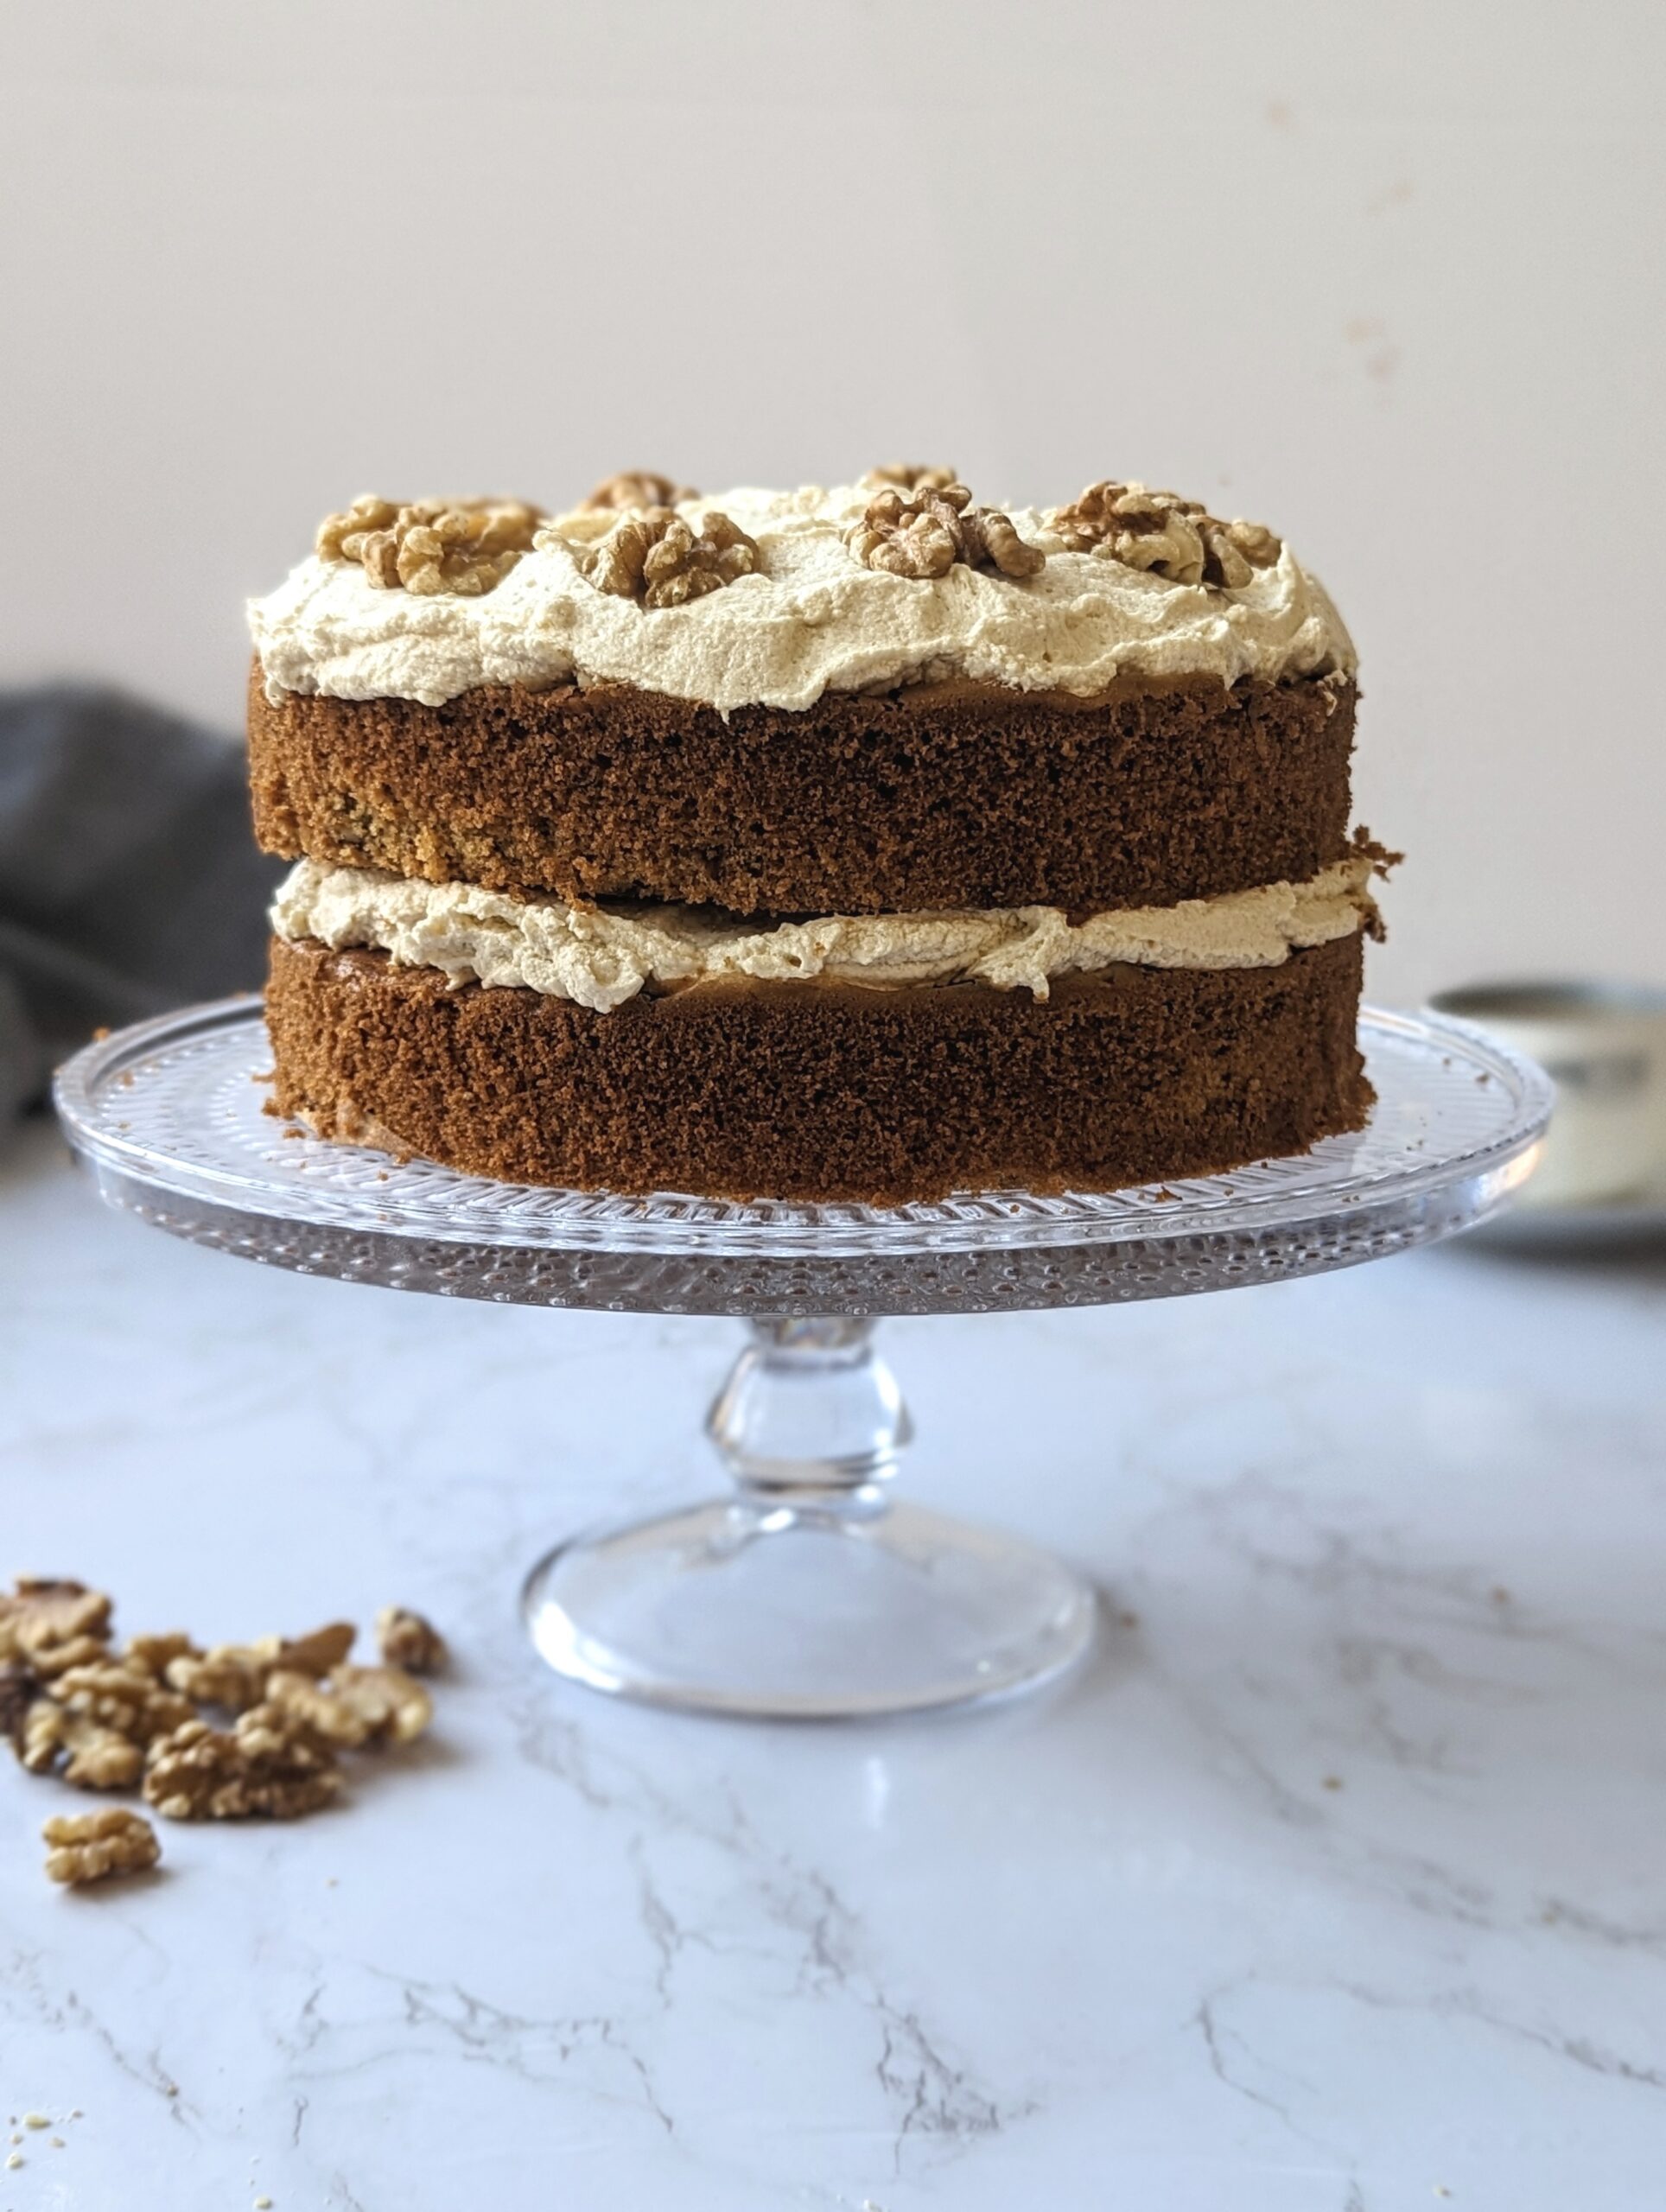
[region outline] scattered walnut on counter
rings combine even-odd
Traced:
[[[371,1720],[330,1688],[321,1687],[302,1675],[278,1669],[270,1675],[267,1688],[267,1700],[298,1726],[338,1749],[358,1749],[365,1745],[372,1733]]]
[[[1255,571],[1277,563],[1282,542],[1262,525],[1239,520],[1222,523],[1198,503],[1166,492],[1153,492],[1141,484],[1105,480],[1088,486],[1076,501],[1052,511],[1048,524],[1070,551],[1089,551],[1180,583],[1240,588],[1250,582]]]
[[[269,1700],[302,1728],[336,1748],[356,1749],[386,1742],[408,1743],[425,1731],[432,1718],[432,1699],[415,1677],[396,1666],[365,1667],[346,1665],[337,1668],[321,1687],[296,1674],[277,1671],[270,1677]]]
[[[327,516],[315,537],[315,552],[321,560],[359,564],[372,584],[385,590],[402,588],[415,595],[480,595],[494,589],[530,548],[544,517],[539,508],[514,500],[419,501],[400,505],[366,494],[353,501],[348,510]]]
[[[444,1639],[423,1616],[408,1608],[390,1605],[380,1610],[375,1619],[375,1636],[382,1661],[415,1675],[429,1675],[442,1672],[449,1658]]]
[[[989,567],[1016,581],[1033,576],[1045,565],[1046,553],[1021,539],[1008,517],[999,511],[972,506],[970,489],[957,482],[941,487],[922,481],[907,496],[893,486],[879,491],[869,502],[862,518],[845,532],[845,542],[861,563],[871,569],[910,578],[929,579],[944,576],[957,562],[976,568]]]
[[[639,599],[649,610],[677,606],[717,589],[756,569],[757,543],[721,512],[709,512],[699,532],[666,505],[628,512],[599,543],[575,553],[581,570],[598,590],[611,595]]]
[[[71,1666],[95,1662],[105,1656],[110,1633],[111,1600],[72,1579],[34,1579],[19,1577],[11,1595],[0,1594],[0,1662],[19,1662],[40,1677],[50,1676]]]
[[[142,1815],[124,1808],[109,1808],[90,1815],[52,1817],[42,1825],[41,1835],[51,1849],[45,1864],[47,1875],[56,1883],[77,1886],[154,1867],[161,1855],[160,1843],[152,1825]]]
[[[142,1746],[195,1716],[192,1701],[141,1669],[115,1660],[66,1669],[50,1683],[50,1696],[67,1708]]]
[[[372,1667],[344,1665],[335,1668],[329,1678],[329,1689],[340,1701],[359,1715],[366,1726],[366,1742],[408,1744],[424,1732],[431,1722],[433,1708],[429,1694],[414,1677],[396,1665]]]
[[[9,1741],[21,1755],[25,1718],[38,1693],[36,1679],[29,1669],[17,1661],[9,1661],[0,1665],[0,1738]]]
[[[356,1639],[357,1630],[352,1623],[336,1622],[328,1624],[299,1638],[263,1638],[253,1648],[257,1654],[270,1660],[270,1664],[316,1679],[326,1675],[347,1659]]]
[[[129,1638],[122,1652],[123,1663],[160,1680],[164,1678],[167,1668],[175,1659],[201,1656],[191,1637],[181,1630],[135,1636]]]
[[[113,1727],[61,1705],[50,1696],[41,1695],[27,1709],[16,1756],[27,1770],[37,1774],[60,1773],[62,1779],[73,1786],[94,1789],[125,1789],[138,1783],[144,1764],[144,1748]]]
[[[167,1663],[164,1675],[169,1685],[198,1704],[213,1705],[237,1714],[263,1700],[272,1673],[282,1669],[316,1681],[347,1657],[357,1636],[352,1624],[335,1622],[295,1640],[270,1636],[246,1645],[225,1645],[179,1656]]]
[[[270,1669],[260,1667],[251,1647],[229,1645],[175,1656],[164,1665],[165,1681],[195,1704],[215,1706],[235,1714],[259,1702]]]
[[[343,1782],[331,1751],[279,1707],[262,1703],[240,1714],[231,1731],[219,1731],[196,1719],[152,1744],[147,1758],[143,1785],[145,1800],[167,1819],[185,1820],[300,1817],[322,1808],[338,1795]]]
[[[385,1664],[353,1665],[353,1625],[335,1621],[298,1637],[272,1637],[201,1650],[184,1630],[133,1637],[118,1654],[111,1645],[111,1600],[73,1580],[20,1581],[14,1595],[0,1599],[0,1730],[27,1770],[88,1789],[142,1789],[148,1803],[169,1819],[298,1818],[333,1801],[344,1785],[336,1752],[412,1741],[430,1724],[429,1693],[391,1654],[430,1669],[444,1663],[445,1644],[429,1624],[405,1608],[385,1608],[377,1622]],[[135,1814],[116,1814],[48,1823],[46,1838],[56,1847],[47,1869],[55,1881],[83,1882],[155,1863],[157,1845],[147,1821]],[[200,1718],[199,1706],[213,1706],[237,1716],[226,1729]]]
[[[582,503],[582,511],[645,509],[671,507],[696,499],[701,495],[691,486],[677,484],[666,476],[653,472],[629,471],[615,474],[597,484]]]

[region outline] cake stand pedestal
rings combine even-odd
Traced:
[[[270,1054],[258,1001],[242,998],[141,1023],[87,1046],[60,1071],[56,1104],[72,1146],[108,1202],[189,1240],[301,1272],[499,1302],[747,1317],[752,1337],[713,1406],[707,1429],[732,1479],[729,1495],[671,1515],[569,1539],[531,1569],[523,1600],[533,1641],[551,1666],[595,1688],[683,1709],[771,1717],[845,1718],[951,1705],[1043,1681],[1081,1657],[1094,1633],[1094,1592],[1067,1567],[1021,1541],[892,1502],[888,1491],[911,1427],[896,1382],[872,1344],[875,1317],[1110,1303],[1277,1281],[1365,1262],[1464,1230],[1497,1210],[1532,1169],[1552,1097],[1543,1074],[1460,1023],[1367,1011],[1360,1033],[1378,1102],[1366,1130],[1227,1175],[1092,1196],[989,1192],[895,1210],[586,1193],[510,1185],[300,1136],[263,1111]]]

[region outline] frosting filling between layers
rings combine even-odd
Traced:
[[[1051,977],[1118,964],[1215,969],[1277,967],[1294,950],[1339,939],[1375,922],[1367,856],[1339,861],[1304,884],[1283,882],[1164,907],[1106,911],[1074,924],[1060,908],[1044,906],[830,917],[759,926],[688,906],[615,902],[576,907],[552,896],[519,899],[461,882],[436,884],[302,860],[280,887],[270,916],[279,938],[383,951],[398,964],[439,969],[453,986],[522,987],[605,1013],[648,988],[675,989],[724,978],[852,984],[886,988],[972,982],[1047,997]]]
[[[248,612],[269,696],[320,693],[346,699],[409,698],[434,707],[480,685],[617,683],[728,710],[750,703],[803,711],[827,691],[882,690],[922,681],[963,680],[1092,698],[1122,677],[1210,676],[1224,683],[1352,673],[1355,655],[1345,628],[1319,583],[1288,549],[1239,589],[1183,585],[1092,553],[1063,550],[1040,511],[1011,512],[1020,537],[1048,551],[1040,573],[1022,582],[958,563],[938,578],[903,577],[864,567],[843,540],[870,495],[860,486],[779,493],[744,488],[686,503],[677,511],[695,524],[721,511],[757,541],[758,570],[685,605],[651,609],[601,591],[581,572],[580,556],[618,517],[583,512],[554,518],[501,584],[478,597],[375,588],[357,563],[308,558]]]

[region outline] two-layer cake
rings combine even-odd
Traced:
[[[1370,1101],[1353,1039],[1374,847],[1349,831],[1355,683],[1349,638],[1319,583],[1270,532],[1135,485],[1101,482],[1062,508],[1006,513],[978,507],[946,470],[893,469],[846,489],[696,496],[657,478],[616,478],[577,511],[550,518],[514,502],[398,507],[369,499],[324,524],[315,555],[251,611],[258,658],[249,719],[258,835],[299,863],[277,900],[269,1003],[279,1109],[321,1132],[513,1179],[590,1187],[904,1203],[964,1187],[1097,1188],[1227,1168],[1360,1125]]]

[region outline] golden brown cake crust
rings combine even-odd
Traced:
[[[471,1173],[518,1182],[899,1205],[974,1187],[1098,1188],[1224,1170],[1362,1125],[1372,1097],[1354,1040],[1362,954],[1356,937],[1298,953],[1278,968],[1218,971],[1117,968],[1058,980],[1049,1001],[976,984],[893,990],[730,982],[633,1000],[606,1014],[523,988],[448,988],[435,970],[393,966],[384,955],[274,940],[267,1005],[275,1052],[277,1108],[330,1136],[387,1141]]]
[[[1222,684],[1210,677],[1131,683],[1097,702],[976,686],[921,687],[878,697],[830,693],[804,712],[745,706],[724,717],[712,708],[620,686],[535,692],[508,685],[476,688],[436,708],[403,700],[265,696],[257,668],[249,708],[256,834],[266,849],[293,857],[579,899],[618,896],[715,905],[745,916],[1052,905],[1076,913],[1173,902],[1311,877],[1347,851],[1355,687],[1344,677]]]

